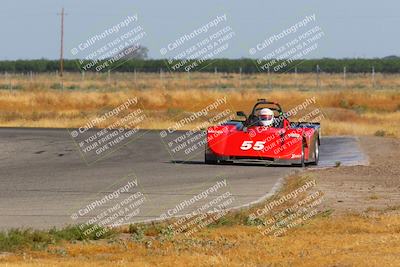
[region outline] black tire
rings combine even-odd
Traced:
[[[302,145],[301,160],[301,167],[304,168],[305,168],[305,144],[303,140]]]
[[[310,163],[313,165],[318,165],[319,161],[319,142],[317,138],[314,144],[314,161]]]
[[[205,155],[205,162],[206,164],[210,164],[213,165],[218,164],[219,159],[218,158],[215,154],[211,152],[207,145],[206,144]]]

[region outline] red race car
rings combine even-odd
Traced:
[[[228,161],[246,160],[247,161],[258,161],[297,164],[304,167],[306,163],[317,165],[319,158],[320,132],[320,123],[296,122],[290,122],[278,103],[266,101],[265,99],[258,99],[249,116],[238,110],[237,115],[246,119],[244,120],[232,120],[220,125],[209,127],[207,130],[207,142],[205,150],[205,163],[210,164],[216,164]]]

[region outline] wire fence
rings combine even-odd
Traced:
[[[370,73],[353,73],[344,65],[342,73],[327,73],[316,64],[315,72],[309,73],[298,73],[296,66],[293,72],[277,73],[268,71],[261,73],[243,73],[240,67],[237,72],[232,73],[220,72],[215,68],[213,73],[193,72],[170,72],[160,68],[159,72],[155,73],[141,72],[136,69],[132,72],[98,72],[64,73],[63,77],[59,77],[59,72],[43,73],[35,73],[31,71],[24,73],[10,73],[6,72],[0,73],[0,90],[18,90],[42,87],[52,89],[118,89],[118,87],[132,89],[146,89],[155,86],[167,89],[191,88],[206,89],[263,89],[267,90],[282,89],[296,89],[301,90],[324,89],[400,89],[400,74],[377,73],[373,66]]]

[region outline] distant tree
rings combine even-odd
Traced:
[[[118,53],[124,52],[124,54],[123,58],[126,59],[147,59],[148,57],[148,48],[147,48],[143,46],[132,45],[125,48],[120,52]]]
[[[383,58],[384,59],[400,59],[400,57],[395,55],[390,55]]]

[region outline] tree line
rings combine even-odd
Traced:
[[[275,71],[271,65],[269,72],[290,72],[307,73],[319,71],[329,73],[340,73],[344,71],[351,73],[368,73],[373,71],[383,73],[396,73],[400,72],[400,58],[396,57],[376,59],[332,59],[328,58],[318,59],[296,60],[287,63],[284,68]],[[205,60],[198,68],[192,69],[195,71],[208,72],[249,73],[268,72],[268,68],[260,68],[263,62],[259,63],[252,59],[244,59],[223,59]],[[37,59],[39,60],[26,60],[0,61],[0,73],[24,73],[33,72],[37,73],[50,72],[56,72],[59,68],[59,60]],[[178,62],[168,62],[162,59],[129,59],[120,64],[112,67],[112,71],[123,72],[148,72],[173,71],[171,67]],[[85,64],[91,62],[80,62],[77,60],[64,60],[64,71],[71,72],[81,72]],[[181,72],[187,71],[183,67],[173,70]],[[93,68],[88,71],[97,71]],[[109,69],[103,69],[100,71],[106,71]],[[186,65],[191,63],[189,60]]]

